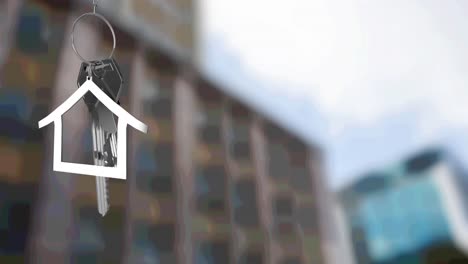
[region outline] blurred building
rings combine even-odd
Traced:
[[[195,2],[188,0],[167,1],[135,0],[100,0],[98,11],[110,18],[116,30],[118,43],[115,55],[126,81],[121,102],[126,109],[149,126],[148,134],[129,132],[127,181],[110,180],[110,211],[103,219],[97,212],[95,178],[54,172],[52,168],[52,127],[38,130],[37,123],[77,89],[76,82],[80,62],[72,51],[69,39],[72,24],[79,15],[90,10],[90,1],[27,0],[0,1],[0,230],[0,263],[190,263],[199,264],[222,263],[256,264],[261,263],[287,264],[304,263],[325,263],[327,257],[328,229],[328,194],[325,187],[321,152],[314,143],[306,142],[281,128],[281,124],[255,111],[255,106],[246,105],[225,93],[222,87],[204,79],[192,65],[197,53],[194,25],[195,19]],[[63,119],[64,161],[92,164],[90,121],[85,104],[77,104]],[[113,45],[106,29],[84,20],[80,25],[87,38],[78,46],[83,50],[95,52],[96,58],[107,53]]]
[[[352,245],[355,263],[468,263],[467,253],[468,225],[467,175],[454,158],[440,149],[430,149],[417,154],[402,162],[383,170],[366,175],[339,193],[344,222],[348,233],[347,242]]]

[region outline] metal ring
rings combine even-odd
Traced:
[[[108,59],[112,59],[114,52],[116,48],[116,36],[113,28],[109,21],[104,17],[101,15],[97,13],[86,13],[77,18],[73,24],[71,36],[72,47],[76,55],[84,62],[90,64],[90,61],[87,60],[80,55],[75,46],[74,39],[74,34],[75,28],[78,22],[83,18],[87,16],[94,16],[100,19],[105,22],[111,31],[113,38],[113,48],[111,53]]]

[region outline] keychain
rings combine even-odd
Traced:
[[[84,14],[77,18],[73,25],[71,37],[72,39],[72,47],[77,56],[83,61],[78,76],[78,87],[84,84],[88,77],[92,77],[94,83],[102,90],[113,100],[117,103],[123,84],[123,78],[118,66],[113,57],[116,46],[116,37],[113,28],[107,19],[96,12],[97,6],[97,0],[93,0],[93,12]],[[113,113],[109,110],[91,93],[87,93],[83,99],[87,106],[92,118],[92,127],[91,131],[93,140],[93,156],[95,165],[100,166],[110,166],[114,167],[117,162],[117,128]],[[74,44],[74,31],[77,24],[81,19],[89,16],[94,16],[105,22],[111,31],[113,38],[113,49],[108,59],[97,61],[88,61],[80,55]],[[96,184],[98,211],[103,217],[109,209],[109,195],[107,183],[108,179],[103,177],[96,177]]]
[[[108,20],[96,12],[97,1],[93,0],[93,12],[81,15],[75,21],[72,28],[71,39],[73,50],[82,62],[77,81],[78,89],[69,98],[50,114],[39,122],[39,129],[54,122],[54,170],[64,172],[96,176],[97,207],[100,214],[104,217],[109,209],[109,194],[107,184],[107,178],[126,179],[126,134],[127,124],[144,133],[147,133],[147,126],[132,116],[120,106],[119,99],[124,81],[118,65],[113,56],[116,46],[116,38],[114,30]],[[94,165],[76,164],[62,161],[62,116],[76,104],[82,97],[91,115],[92,123],[93,153]],[[75,46],[74,30],[79,20],[89,16],[94,16],[105,22],[111,31],[113,38],[113,48],[109,58],[101,60],[87,60],[80,55]]]

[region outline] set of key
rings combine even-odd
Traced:
[[[118,161],[117,156],[117,130],[116,119],[113,113],[108,109],[91,93],[87,93],[83,99],[91,115],[92,121],[92,126],[91,130],[93,142],[93,154],[94,164],[98,166],[116,167]],[[88,77],[91,77],[94,83],[113,100],[119,104],[119,99],[124,81],[118,65],[115,60],[112,58],[99,61],[93,61],[89,63],[82,63],[79,73],[77,83],[79,88],[86,81]],[[96,177],[96,186],[98,211],[103,217],[109,211],[109,196],[107,178],[101,177]]]

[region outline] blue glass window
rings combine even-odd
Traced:
[[[22,11],[18,23],[17,32],[17,47],[24,52],[30,54],[35,54],[45,52],[47,52],[47,23],[44,23],[44,18],[42,14],[37,10],[31,9],[27,9]]]
[[[206,242],[201,244],[198,248],[196,255],[195,264],[212,264],[225,263],[229,263],[229,247],[228,243],[224,242]]]
[[[289,159],[288,154],[285,148],[282,144],[271,142],[269,145],[268,153],[269,155],[269,172],[271,177],[276,179],[287,178],[289,174],[289,162],[288,164]]]
[[[244,180],[239,182],[235,185],[234,196],[234,216],[236,223],[242,226],[256,226],[258,223],[258,215],[256,193],[256,187],[254,182],[250,180]]]
[[[29,100],[26,95],[20,94],[16,92],[2,92],[0,95],[0,117],[4,117],[11,118],[18,120],[24,121],[28,120],[30,113],[30,104]]]
[[[136,168],[138,172],[152,173],[156,173],[157,169],[156,164],[159,161],[156,159],[152,144],[147,143],[143,143],[139,145],[136,155],[137,164],[137,168]]]
[[[200,169],[196,177],[196,184],[197,206],[201,211],[206,212],[216,211],[216,212],[225,210],[225,190],[226,188],[225,183],[224,166],[211,166]]]
[[[431,182],[431,178],[418,178],[418,179],[384,192],[374,194],[366,198],[361,207],[359,214],[363,221],[367,240],[370,241],[369,245],[371,256],[377,260],[381,260],[407,252],[418,249],[430,243],[441,241],[448,239],[450,235],[448,227],[440,202],[437,191]],[[430,209],[425,206],[421,206],[421,200],[430,205]]]
[[[164,224],[150,225],[147,223],[140,222],[135,224],[134,233],[134,250],[140,263],[166,263],[170,264],[175,263],[174,251],[175,235],[175,226],[172,224]]]

